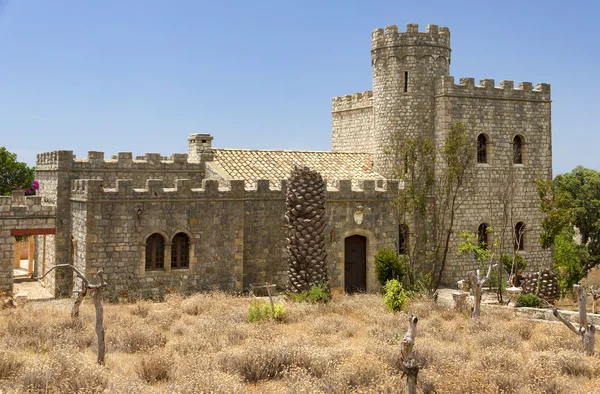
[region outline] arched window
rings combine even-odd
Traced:
[[[165,253],[164,246],[164,237],[156,232],[147,238],[146,243],[146,255],[145,270],[155,270],[164,268]]]
[[[526,230],[526,225],[522,222],[518,222],[515,226],[515,244],[514,246],[516,251],[520,251],[524,250],[525,242],[525,238],[524,234]]]
[[[481,223],[478,228],[478,244],[485,249],[488,249],[488,227],[489,227],[487,223]]]
[[[516,164],[523,164],[522,139],[522,138],[518,135],[514,137],[513,144],[513,163]]]
[[[184,233],[179,233],[174,236],[171,248],[171,268],[189,268],[189,237]]]
[[[400,255],[406,254],[408,251],[408,226],[402,223],[399,227],[398,253]]]
[[[477,139],[477,163],[487,163],[487,139],[485,135],[484,134],[480,134]]]

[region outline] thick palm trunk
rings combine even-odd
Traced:
[[[289,290],[296,293],[309,290],[312,286],[327,283],[329,279],[327,270],[324,232],[327,221],[325,208],[326,192],[326,186],[325,182],[319,173],[311,170],[307,167],[302,168],[296,167],[290,176],[286,196],[286,209],[285,218],[288,231],[288,272]]]

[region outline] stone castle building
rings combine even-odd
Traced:
[[[0,280],[5,289],[12,287],[12,235],[36,235],[35,269],[38,273],[60,263],[71,263],[90,275],[102,269],[113,295],[123,294],[149,296],[169,290],[195,291],[213,289],[241,291],[252,284],[268,281],[286,285],[286,231],[283,218],[285,181],[294,165],[305,165],[320,172],[327,181],[327,247],[331,285],[349,292],[378,290],[372,256],[382,247],[402,249],[412,230],[401,230],[392,202],[399,188],[386,149],[395,134],[413,136],[422,133],[441,146],[453,122],[464,122],[477,146],[466,200],[457,213],[455,234],[466,231],[473,233],[501,220],[499,187],[509,179],[515,193],[506,232],[527,228],[519,248],[531,267],[547,266],[551,261],[550,252],[542,250],[538,242],[541,220],[534,178],[551,179],[551,117],[550,85],[521,82],[516,89],[512,81],[501,81],[499,87],[489,78],[475,85],[473,78],[461,78],[458,84],[450,74],[450,33],[448,28],[428,25],[425,32],[418,32],[418,25],[408,24],[406,32],[398,32],[396,25],[373,31],[372,39],[373,90],[332,99],[332,152],[213,149],[212,135],[195,133],[188,138],[188,153],[165,157],[151,152],[137,158],[127,151],[108,158],[101,152],[89,152],[86,158],[77,158],[67,150],[38,154],[36,169],[40,187],[36,197],[0,197]],[[470,257],[457,256],[455,236],[442,282],[452,283],[477,266]],[[71,272],[58,269],[46,279],[46,285],[58,295],[68,295],[74,283]]]

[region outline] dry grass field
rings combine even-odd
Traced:
[[[166,302],[105,305],[105,320],[107,347],[106,366],[95,365],[95,340],[93,307],[87,300],[80,318],[71,319],[69,307],[64,301],[26,305],[23,309],[0,310],[0,392],[89,393],[196,393],[203,392],[246,393],[287,393],[402,392],[404,386],[400,371],[399,344],[406,330],[407,313],[387,313],[378,295],[338,296],[328,306],[286,302],[287,317],[284,322],[247,323],[246,318],[251,299],[215,294],[196,295],[189,298],[169,297]],[[435,304],[429,300],[415,300],[408,309],[420,317],[415,352],[423,367],[419,375],[419,390],[425,393],[600,393],[600,357],[583,356],[580,340],[563,325],[529,321],[514,317],[511,311],[490,312],[484,309],[481,319],[473,325],[466,315]]]

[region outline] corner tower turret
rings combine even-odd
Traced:
[[[386,177],[393,177],[393,161],[389,153],[385,154],[400,139],[413,137],[418,134],[433,135],[434,123],[434,86],[436,78],[445,75],[449,75],[450,53],[450,33],[448,28],[435,25],[427,25],[426,32],[418,32],[418,24],[408,24],[405,32],[399,33],[396,25],[387,26],[385,30],[378,28],[372,32],[372,59],[374,122],[375,126],[374,135],[375,151],[374,164],[375,170]]]

